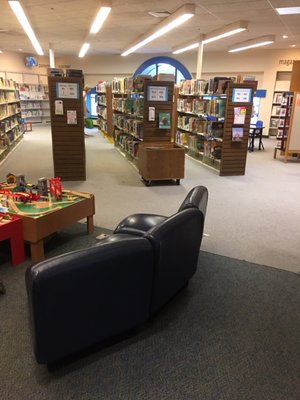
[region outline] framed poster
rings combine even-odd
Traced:
[[[171,120],[170,113],[164,112],[163,113],[159,113],[159,129],[170,129],[171,125]]]
[[[234,107],[234,124],[240,124],[244,125],[245,123],[246,111],[246,107]]]
[[[147,95],[147,100],[150,101],[167,101],[168,99],[168,87],[164,86],[148,86]]]
[[[59,98],[78,99],[79,99],[79,84],[77,83],[71,83],[61,82],[57,82],[56,85],[56,97]]]
[[[243,138],[243,127],[232,127],[232,141],[237,142],[242,142]]]
[[[76,110],[67,110],[67,124],[70,125],[77,125],[77,114]]]
[[[232,102],[236,102],[249,103],[251,102],[252,90],[252,88],[233,88],[232,97]]]

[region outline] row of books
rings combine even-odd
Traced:
[[[15,127],[19,124],[19,119],[15,116],[9,119],[6,119],[2,121],[0,121],[0,132],[2,133],[6,133]]]
[[[151,80],[151,76],[149,75],[139,75],[135,77],[115,78],[112,81],[112,92],[121,93],[142,92],[144,91],[144,84],[145,80]]]
[[[23,111],[22,109],[22,118],[30,118],[34,117],[34,118],[38,117],[42,117],[42,115],[43,115],[41,110],[29,110]]]
[[[6,91],[1,91],[0,89],[0,103],[18,102],[20,100],[19,97],[18,92]]]
[[[185,80],[180,81],[179,86],[179,93],[186,95],[193,95],[216,94],[225,94],[227,90],[229,83],[234,82],[236,77],[215,77],[208,80],[197,79]]]
[[[23,111],[35,109],[41,109],[42,107],[41,108],[41,103],[31,102],[26,102],[24,105],[24,102],[21,106],[21,111]]]
[[[108,124],[106,119],[103,119],[99,118],[98,121],[98,125],[101,130],[107,133],[108,131]]]
[[[143,122],[139,120],[133,119],[129,119],[121,115],[114,114],[113,118],[113,122],[116,127],[124,132],[132,135],[140,139],[144,138],[143,137]]]
[[[100,94],[102,95],[98,95],[97,98],[97,100],[99,105],[105,105],[106,107],[107,103],[107,100],[106,95]]]
[[[122,132],[115,130],[114,137],[115,143],[121,147],[124,151],[134,158],[137,158],[138,154],[139,141],[134,139],[133,137],[126,135]]]
[[[113,110],[114,110],[129,114],[133,114],[142,116],[143,114],[144,101],[143,98],[130,98],[132,97],[126,98],[122,98],[114,97],[112,100],[112,104]]]
[[[0,105],[0,120],[14,115],[20,112],[20,109],[17,103],[15,104],[6,104]]]
[[[189,112],[197,114],[213,115],[219,118],[225,118],[226,100],[224,99],[195,99],[177,98],[177,110],[180,112]]]
[[[17,139],[22,133],[20,126],[17,126],[13,128],[13,129],[6,133],[0,133],[0,148],[5,148],[7,147]]]
[[[1,89],[12,90],[18,90],[19,88],[19,86],[14,80],[10,79],[6,79],[2,77],[0,77],[0,91]]]
[[[107,108],[100,105],[100,107],[98,104],[97,109],[97,114],[101,116],[102,118],[107,119]]]
[[[217,159],[221,159],[221,153],[222,149],[220,144],[221,143],[215,140],[207,140],[203,137],[195,135],[188,135],[185,133],[177,131],[175,137],[175,142],[179,145],[183,146],[194,152],[199,153],[203,153],[205,156]]]
[[[211,136],[217,138],[222,138],[224,129],[224,122],[220,121],[210,121],[202,119],[192,117],[184,116],[178,116],[178,128],[194,133],[203,135],[207,137]]]

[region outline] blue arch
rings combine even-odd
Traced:
[[[133,75],[133,77],[134,77],[140,74],[149,66],[154,65],[152,64],[164,63],[172,65],[174,67],[180,71],[186,80],[188,80],[192,79],[192,75],[184,65],[178,61],[170,57],[166,57],[162,56],[163,57],[154,57],[147,60],[142,64],[140,65]]]

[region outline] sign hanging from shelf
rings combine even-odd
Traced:
[[[59,98],[78,99],[79,99],[79,84],[77,83],[71,83],[61,82],[57,82],[56,85],[56,97]]]
[[[147,100],[150,101],[167,101],[168,99],[168,87],[162,86],[148,86],[147,95]]]
[[[232,102],[236,102],[249,103],[251,102],[252,90],[251,88],[233,88],[232,97]]]

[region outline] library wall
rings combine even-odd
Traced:
[[[243,75],[249,74],[257,76],[258,80],[258,88],[262,88],[267,90],[267,94],[266,98],[262,99],[260,110],[260,119],[264,120],[265,128],[265,133],[269,131],[270,112],[275,88],[276,77],[278,72],[292,71],[292,61],[300,59],[300,49],[276,50],[256,50],[254,49],[246,52],[232,54],[227,52],[212,52],[204,50],[203,65],[203,76],[210,74],[214,76],[223,75],[231,75],[237,71]],[[121,76],[129,76],[145,61],[150,58],[163,55],[174,58],[183,63],[192,74],[195,74],[197,65],[197,51],[175,56],[169,53],[165,54],[133,54],[127,57],[122,57],[118,54],[114,55],[100,56],[88,56],[83,59],[68,56],[62,57],[56,57],[56,63],[57,67],[80,69],[84,71],[86,83],[94,86],[97,80],[111,80],[112,77]],[[0,71],[23,72],[28,72],[28,68],[25,67],[24,60],[25,54],[9,53],[2,53],[0,56]],[[29,70],[33,73],[46,74],[46,68],[49,62],[48,57],[44,56],[42,57],[37,57],[39,66]]]

